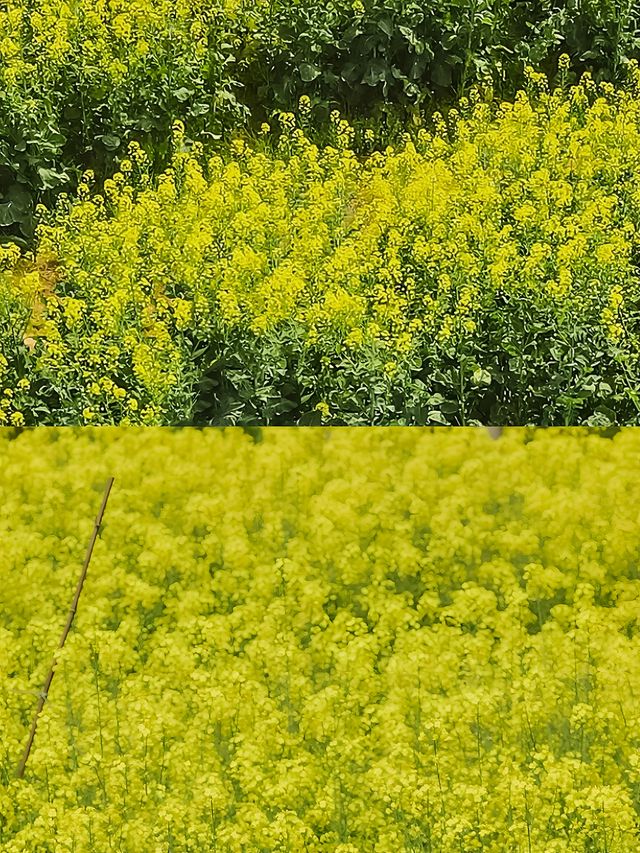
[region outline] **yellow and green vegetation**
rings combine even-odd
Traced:
[[[638,631],[639,431],[622,429],[612,439],[584,430],[508,430],[493,443],[484,430],[264,430],[256,442],[238,430],[81,430],[3,431],[0,476],[0,732],[0,847],[7,853],[222,851],[369,853],[484,851],[488,853],[636,853],[640,844],[640,635]],[[72,631],[58,663],[24,779],[14,778],[36,700],[60,633],[105,479],[117,477]]]
[[[281,113],[276,127],[263,126],[263,140],[236,139],[227,155],[207,154],[178,121],[173,124],[173,154],[170,167],[156,179],[144,149],[134,141],[113,176],[94,188],[92,172],[85,172],[75,198],[61,201],[53,213],[42,212],[36,255],[29,261],[13,245],[1,250],[2,340],[0,421],[18,426],[27,423],[348,423],[488,423],[598,424],[639,422],[640,74],[633,65],[629,84],[621,89],[584,76],[580,84],[548,92],[546,78],[530,70],[528,88],[512,101],[494,102],[476,87],[444,118],[438,113],[394,145],[359,156],[353,148],[372,144],[371,130],[360,132],[334,112],[330,140],[318,146],[307,133],[309,102],[302,98],[298,113]]]
[[[526,0],[444,0],[429,7],[417,0],[225,0],[5,0],[0,8],[0,227],[27,243],[32,239],[34,203],[51,201],[59,191],[73,187],[82,167],[95,168],[104,178],[131,139],[143,141],[158,162],[164,158],[172,120],[179,119],[208,140],[226,137],[239,126],[255,127],[276,109],[292,110],[301,94],[311,97],[317,117],[327,116],[331,108],[367,113],[378,104],[391,102],[402,110],[431,98],[450,99],[480,78],[491,79],[501,92],[512,94],[520,82],[525,61],[551,72],[561,51],[570,54],[577,72],[590,68],[601,79],[616,80],[640,46],[640,12],[634,0],[547,0],[534,4]]]
[[[637,424],[640,419],[637,331],[640,6],[633,0],[448,0],[427,6],[417,0],[194,0],[5,0],[0,15],[0,425],[137,423],[162,424],[440,423]]]

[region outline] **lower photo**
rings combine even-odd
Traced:
[[[451,428],[100,428],[0,429],[0,852],[5,853],[566,853],[638,853],[640,841],[640,431],[633,429]]]

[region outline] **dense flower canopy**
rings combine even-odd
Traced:
[[[8,853],[114,850],[140,853],[216,851],[379,853],[394,851],[552,851],[556,853],[630,853],[639,845],[640,721],[640,653],[638,629],[639,432],[622,430],[612,440],[586,431],[507,431],[493,443],[484,430],[265,430],[257,442],[237,430],[92,430],[1,433],[0,550],[3,554],[0,605],[0,847]],[[116,481],[72,633],[59,663],[24,779],[13,779],[36,699],[64,620],[104,480],[113,473]]]

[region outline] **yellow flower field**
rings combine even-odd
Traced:
[[[625,429],[611,439],[584,431],[510,430],[493,442],[484,430],[265,430],[253,439],[238,430],[81,430],[0,432],[0,849],[5,853],[83,853],[87,851],[276,853],[396,853],[403,851],[518,853],[636,853],[640,844],[640,647],[638,630],[639,432]],[[59,662],[23,781],[14,778],[37,697],[61,631],[105,479],[113,474],[116,480],[72,632]]]
[[[530,71],[530,92],[493,107],[476,89],[445,120],[439,114],[399,145],[359,158],[353,150],[354,128],[334,114],[332,145],[313,145],[292,114],[281,114],[278,143],[236,141],[229,156],[205,156],[201,143],[187,140],[183,123],[174,123],[175,154],[170,168],[155,181],[142,148],[133,142],[118,171],[99,188],[87,172],[75,198],[43,217],[35,260],[20,259],[16,247],[4,248],[0,287],[5,333],[0,378],[5,393],[0,416],[3,423],[303,423],[314,419],[337,423],[638,423],[638,327],[640,220],[640,78],[636,70],[633,82],[620,90],[585,77],[579,85],[549,94],[543,77]]]

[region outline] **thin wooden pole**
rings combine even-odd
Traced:
[[[106,483],[102,501],[94,526],[75,593],[67,619],[58,647],[58,652],[62,649],[72,626],[96,540],[99,532],[109,495],[114,481],[112,476]],[[53,679],[56,656],[54,655],[48,674],[40,694],[29,736],[24,752],[16,773],[18,779],[23,778],[26,764],[34,741],[39,717],[43,709]]]

